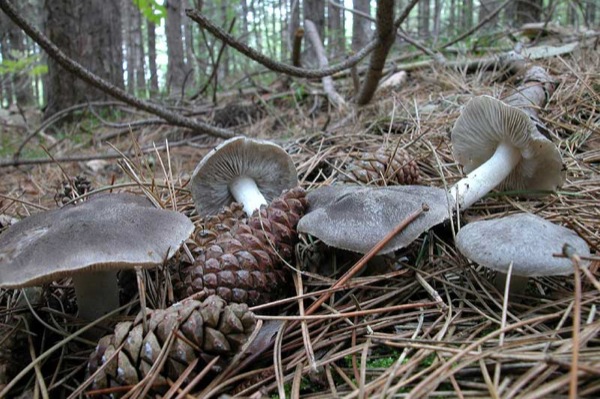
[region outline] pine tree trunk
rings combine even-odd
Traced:
[[[329,53],[329,57],[333,59],[345,53],[344,28],[342,24],[342,11],[328,2],[328,36],[330,40]]]
[[[372,36],[371,31],[371,21],[358,15],[352,15],[353,21],[352,27],[353,31],[352,36],[352,49],[355,53],[365,46],[370,40]],[[353,0],[353,8],[356,10],[371,16],[370,9],[370,0]]]
[[[157,69],[156,60],[156,24],[148,20],[147,19],[146,24],[148,36],[148,62],[150,77],[150,96],[158,94],[159,90]]]
[[[182,93],[185,76],[184,49],[183,50],[181,13],[182,0],[166,0],[166,6],[167,10],[166,27],[168,63],[167,72],[167,92],[178,96]]]
[[[146,88],[145,65],[145,56],[142,24],[143,19],[139,8],[135,7],[134,6],[133,23],[134,30],[133,35],[135,54],[136,82],[136,88],[138,91],[138,95],[145,97]]]
[[[429,32],[430,10],[430,0],[421,0],[418,4],[418,14],[419,18],[418,25],[419,35],[421,39],[425,39],[429,37],[430,31]]]
[[[132,1],[124,0],[122,6],[123,10],[122,14],[122,18],[125,29],[124,42],[124,49],[127,66],[126,72],[127,76],[127,91],[132,94],[135,92],[135,57],[133,33],[133,18],[134,8],[137,8]]]
[[[185,3],[188,5],[181,9],[183,21],[185,44],[185,55],[186,59],[185,61],[187,77],[186,86],[193,87],[195,83],[195,76],[194,72],[196,69],[196,65],[195,58],[193,54],[193,48],[194,44],[193,39],[193,23],[190,19],[185,16],[185,9],[190,7],[189,3]]]
[[[61,50],[95,74],[109,81],[114,85],[120,88],[124,87],[123,74],[122,35],[121,19],[114,16],[120,14],[119,1],[115,0],[108,1],[94,0],[83,2],[72,0],[64,0],[54,1],[46,0],[44,7],[46,14],[45,26],[47,35]],[[45,92],[47,104],[45,114],[46,118],[63,109],[79,103],[109,99],[108,95],[101,91],[93,88],[66,72],[53,59],[48,59],[48,73],[46,79]]]
[[[321,39],[325,40],[324,32],[325,20],[325,8],[323,0],[303,0],[304,12],[304,19],[307,19],[313,22]],[[311,44],[305,41],[305,50],[304,54],[308,66],[316,67],[318,63],[314,50]]]
[[[473,21],[473,0],[463,0],[462,9],[462,29],[468,29],[472,27]]]
[[[516,0],[516,19],[519,24],[522,24],[534,22],[540,22],[542,13],[543,5],[542,0]]]

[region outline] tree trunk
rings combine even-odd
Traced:
[[[324,34],[325,20],[325,6],[323,0],[303,0],[304,10],[304,19],[307,19],[313,22],[316,28],[320,38],[325,38]],[[308,65],[317,67],[318,63],[312,44],[305,40],[305,50],[304,54]]]
[[[462,9],[462,24],[461,29],[465,30],[471,28],[473,24],[473,0],[463,0]]]
[[[44,9],[46,13],[46,33],[49,38],[70,57],[81,64],[93,73],[109,81],[119,88],[124,88],[123,73],[123,65],[121,19],[114,16],[120,14],[119,0],[91,0],[84,3],[73,0],[62,0],[56,1],[45,0]],[[102,100],[109,98],[107,94],[86,84],[80,80],[67,73],[53,59],[48,59],[48,71],[45,89],[46,102],[45,119],[60,110],[82,102]]]
[[[139,95],[145,98],[146,92],[145,62],[145,56],[142,24],[143,20],[142,15],[138,7],[134,7],[133,22],[134,29],[133,36],[135,53],[136,81],[136,85]]]
[[[156,60],[156,24],[148,20],[147,19],[146,23],[148,35],[148,61],[150,76],[150,96],[158,94],[159,90],[157,69]]]
[[[289,12],[290,18],[289,16],[288,35],[288,48],[291,55],[293,52],[293,45],[297,30],[299,29],[300,25],[299,19],[300,17],[299,0],[289,0],[290,7]]]
[[[430,0],[421,0],[418,4],[418,26],[419,36],[421,39],[425,39],[429,37],[430,32],[429,28],[430,14]]]
[[[129,93],[132,94],[135,92],[135,59],[133,33],[133,18],[134,8],[137,8],[132,1],[124,0],[122,5],[123,9],[122,16],[123,23],[125,27],[124,42],[124,46],[125,58],[127,67],[126,70],[127,79],[126,86]]]
[[[336,58],[345,53],[345,48],[344,27],[342,24],[342,10],[334,6],[330,3],[328,3],[328,36],[330,40],[329,53],[330,58]]]
[[[192,21],[185,16],[185,8],[189,8],[191,4],[187,3],[187,7],[182,7],[181,11],[182,13],[184,31],[185,45],[185,55],[186,59],[185,62],[187,78],[186,82],[186,86],[191,87],[195,86],[195,75],[196,65],[195,58],[193,54],[193,48],[194,44],[193,37],[193,30]]]
[[[352,50],[356,52],[363,48],[370,40],[372,36],[371,29],[371,21],[358,15],[352,15],[353,22],[352,27]],[[353,0],[353,7],[354,9],[368,15],[371,15],[370,10],[370,0]]]
[[[180,95],[184,89],[183,84],[185,77],[185,73],[184,53],[182,37],[182,29],[181,12],[182,0],[166,0],[166,7],[167,11],[166,24],[167,48],[168,59],[167,74],[167,93],[171,93],[176,95]]]
[[[516,0],[516,19],[519,24],[522,24],[534,22],[540,22],[542,13],[543,4],[543,0]]]

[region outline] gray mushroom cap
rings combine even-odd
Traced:
[[[193,224],[185,215],[172,211],[157,209],[144,197],[131,194],[108,194],[94,197],[77,206],[69,206],[36,214],[17,223],[0,235],[0,287],[13,288],[36,285],[86,271],[115,270],[138,266],[147,267],[158,265],[174,254],[194,230]]]
[[[554,190],[565,182],[562,161],[559,151],[553,143],[541,134],[534,123],[524,111],[489,96],[480,96],[472,99],[467,104],[453,127],[451,138],[453,146],[453,156],[462,165],[465,172],[469,173],[485,163],[495,152],[499,144],[505,142],[519,149],[522,159],[501,184],[500,188],[519,190]]]
[[[237,177],[246,176],[254,180],[261,194],[270,202],[284,191],[298,185],[297,171],[290,156],[278,145],[269,141],[240,137],[236,137],[225,141],[208,153],[196,167],[191,180],[191,189],[197,211],[201,215],[215,214],[224,206],[236,201],[229,189],[229,184]]]
[[[429,211],[422,214],[392,239],[378,254],[385,254],[407,246],[425,231],[449,218],[447,197],[445,191],[439,188],[423,186],[365,187],[349,185],[337,185],[319,188],[308,194],[309,212],[299,221],[297,231],[310,234],[320,239],[326,244],[333,247],[361,253],[366,253],[407,217],[425,204],[429,206]]]
[[[510,263],[513,262],[512,275],[517,276],[529,277],[573,274],[573,264],[568,258],[554,257],[553,254],[561,253],[564,244],[570,244],[579,256],[589,256],[590,252],[587,243],[571,230],[529,213],[521,213],[497,219],[473,222],[462,228],[456,236],[456,246],[462,254],[473,261],[489,268],[503,273],[507,273]]]

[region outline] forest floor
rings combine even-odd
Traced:
[[[215,378],[207,389],[200,382],[193,392],[201,391],[200,398],[225,393],[248,397],[421,397],[427,394],[437,397],[565,397],[575,376],[580,398],[600,396],[600,291],[583,275],[578,352],[578,376],[572,375],[574,286],[573,277],[535,278],[525,295],[511,297],[507,303],[486,277],[483,269],[464,258],[455,248],[452,237],[460,224],[526,211],[573,229],[588,243],[593,254],[600,251],[600,51],[593,49],[580,49],[571,55],[536,61],[558,80],[557,89],[540,115],[563,158],[568,175],[560,191],[537,199],[522,199],[518,193],[495,191],[463,213],[454,225],[434,229],[397,254],[395,269],[368,270],[353,280],[353,288],[338,296],[319,315],[365,311],[357,315],[308,320],[302,329],[276,337],[275,344],[242,373]],[[493,71],[472,73],[433,68],[412,71],[404,85],[378,93],[371,105],[361,108],[330,109],[323,97],[310,94],[317,89],[313,83],[294,83],[280,95],[248,98],[249,109],[262,110],[247,121],[248,112],[228,98],[221,102],[227,115],[241,114],[242,123],[230,128],[241,134],[273,140],[282,145],[294,159],[302,187],[309,190],[336,182],[353,159],[382,147],[404,148],[418,164],[421,176],[419,184],[442,187],[453,184],[464,174],[452,157],[449,135],[463,105],[474,96],[486,94],[500,99],[519,83],[518,77],[501,82]],[[45,157],[41,143],[55,159],[89,155],[89,160],[0,168],[0,213],[19,219],[43,209],[56,208],[55,196],[67,176],[85,175],[97,189],[140,192],[139,182],[149,183],[162,199],[172,196],[169,186],[175,187],[178,210],[194,207],[186,186],[197,162],[220,140],[195,136],[167,125],[146,126],[127,133],[127,122],[149,117],[122,106],[109,111],[97,106],[95,116],[82,109],[69,124],[49,127],[26,144],[23,157]],[[53,378],[46,382],[52,397],[68,396],[82,381],[82,371],[93,346],[79,346],[76,354],[67,345],[48,359],[43,367]],[[327,287],[359,258],[346,254],[333,260],[329,252],[318,260],[299,258],[296,266],[307,271],[297,289],[310,293]],[[2,159],[12,156],[25,136],[39,125],[39,115],[31,111],[25,129],[5,126],[2,136]],[[94,159],[99,154],[114,154],[114,148],[130,154],[130,170],[124,161]],[[3,291],[0,298],[4,315],[14,306],[13,291]],[[37,383],[30,374],[19,383],[14,391],[30,390]],[[280,314],[299,315],[296,299],[280,310]],[[33,345],[38,357],[56,343],[49,341]],[[120,130],[126,133],[103,142],[100,138]],[[195,112],[194,105],[178,105],[181,112]],[[597,279],[599,262],[594,260],[589,267]],[[203,107],[198,113],[215,117],[214,110]],[[71,333],[73,327],[58,323],[55,327]],[[392,307],[405,304],[415,304],[403,311]],[[64,289],[64,282],[51,285],[52,290]],[[307,242],[298,251],[314,251]],[[164,148],[165,139],[170,141],[168,153]],[[45,305],[38,312],[49,312]]]

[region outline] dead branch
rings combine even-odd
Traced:
[[[328,68],[328,61],[316,27],[312,21],[306,19],[304,22],[305,30],[308,38],[312,44],[320,67],[323,68]],[[333,80],[331,76],[326,76],[322,78],[323,88],[327,95],[329,102],[337,108],[341,107],[345,105],[345,101],[335,89],[333,84]]]
[[[236,135],[235,133],[225,129],[215,127],[203,122],[182,116],[157,105],[140,99],[131,95],[107,81],[90,72],[80,64],[70,58],[50,41],[43,33],[32,25],[22,17],[8,0],[0,0],[0,7],[12,21],[16,24],[41,47],[45,50],[47,54],[68,71],[88,83],[105,92],[113,97],[140,109],[156,115],[164,119],[174,125],[191,129],[197,132],[223,138],[230,138]]]
[[[307,69],[295,67],[291,65],[275,61],[234,38],[221,28],[215,25],[205,16],[196,10],[192,9],[186,9],[187,16],[218,38],[223,41],[236,50],[271,70],[275,72],[283,73],[291,76],[305,78],[320,78],[332,75],[355,65],[372,52],[380,43],[379,37],[374,39],[353,56],[338,64],[336,64],[325,69]]]

